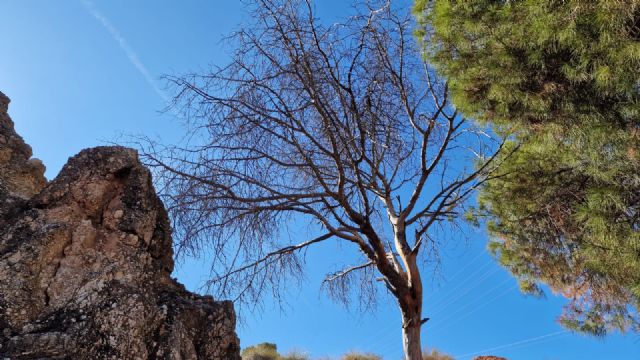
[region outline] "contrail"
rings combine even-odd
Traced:
[[[94,18],[100,22],[103,27],[107,30],[112,37],[118,44],[125,54],[131,63],[138,71],[152,88],[162,99],[165,103],[169,101],[168,96],[159,88],[151,75],[132,48],[126,40],[107,18],[100,13],[94,4],[94,3],[89,0],[81,0],[81,2],[85,8]]]

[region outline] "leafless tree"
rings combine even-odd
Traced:
[[[316,18],[311,0],[257,0],[249,24],[230,37],[236,48],[229,66],[211,69],[208,73],[167,77],[175,89],[174,108],[182,111],[189,124],[190,145],[160,148],[150,142],[145,157],[150,165],[158,168],[166,202],[173,219],[179,250],[199,251],[208,245],[213,259],[212,292],[241,301],[255,302],[268,291],[278,297],[291,279],[302,275],[305,249],[324,242],[344,243],[335,254],[336,260],[362,257],[362,262],[328,274],[323,283],[333,297],[348,301],[349,283],[362,287],[370,295],[380,286],[394,296],[401,310],[404,351],[408,360],[421,359],[420,329],[423,324],[423,283],[420,270],[426,247],[434,242],[434,226],[458,218],[467,199],[479,185],[496,175],[497,165],[493,160],[503,145],[464,119],[448,103],[447,88],[426,65],[411,31],[413,25],[411,16],[387,3],[367,2],[356,7],[356,15],[341,23],[325,26]]]

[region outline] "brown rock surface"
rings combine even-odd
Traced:
[[[507,360],[506,358],[494,356],[478,356],[480,357],[476,357],[472,360]]]
[[[239,342],[235,333],[235,315],[232,302],[215,302],[211,297],[192,294],[170,277],[173,267],[170,227],[164,207],[154,191],[149,171],[141,165],[134,150],[121,147],[101,147],[85,150],[70,159],[56,179],[47,184],[43,174],[44,168],[39,161],[30,159],[32,151],[16,133],[6,112],[9,100],[0,92],[0,358],[19,359],[239,359]]]

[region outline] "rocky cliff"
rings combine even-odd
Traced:
[[[239,342],[235,332],[235,315],[231,302],[216,302],[210,297],[192,294],[170,277],[173,267],[170,227],[164,207],[154,191],[149,171],[141,165],[134,150],[121,147],[101,147],[85,150],[70,159],[56,178],[47,184],[42,163],[31,158],[31,149],[14,130],[13,124],[7,113],[9,99],[0,92],[0,358],[17,359],[239,359]]]

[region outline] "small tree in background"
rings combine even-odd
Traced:
[[[287,279],[302,277],[305,250],[322,243],[339,243],[334,260],[345,259],[344,268],[328,274],[323,284],[333,298],[347,303],[352,295],[350,285],[361,291],[356,297],[366,305],[372,303],[381,284],[397,301],[402,317],[403,346],[407,359],[421,360],[421,327],[424,323],[422,265],[444,239],[436,232],[457,219],[466,201],[480,185],[497,174],[494,160],[503,145],[458,115],[448,102],[446,85],[438,81],[421,56],[412,34],[413,22],[409,13],[392,9],[389,3],[367,2],[359,6],[357,14],[346,21],[325,27],[316,19],[310,1],[262,0],[255,2],[251,23],[230,37],[237,47],[229,65],[203,73],[168,78],[176,89],[175,106],[183,111],[191,129],[190,135],[198,145],[146,152],[149,164],[159,169],[165,200],[173,219],[179,251],[196,251],[207,244],[213,251],[211,290],[219,296],[253,304],[269,293],[277,297],[291,284]],[[355,255],[362,261],[350,264]]]

